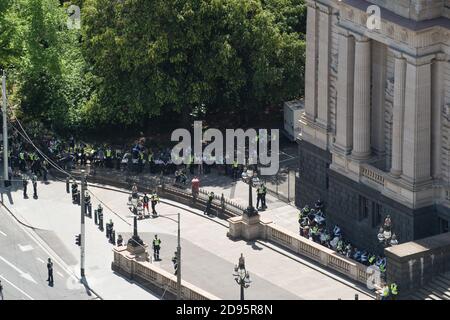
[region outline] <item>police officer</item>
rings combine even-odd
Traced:
[[[261,188],[262,188],[261,200],[262,202],[262,206],[265,210],[267,208],[266,203],[266,199],[267,189],[265,185],[266,184],[262,184]]]
[[[159,236],[155,235],[155,240],[154,238],[153,243],[154,257],[155,261],[158,261],[159,259],[159,253],[160,249],[161,241],[158,237]]]
[[[156,192],[152,194],[151,198],[152,214],[155,218],[156,215],[157,217],[156,206],[159,201],[159,198],[157,194],[156,193]]]
[[[260,201],[262,206],[262,201],[263,191],[262,186],[258,186],[257,191],[256,189],[257,195],[257,201],[256,208],[258,209],[259,207]],[[250,181],[249,183],[251,183]],[[262,207],[261,208],[262,210]]]
[[[28,199],[27,192],[28,179],[27,179],[26,175],[24,175],[22,176],[23,188],[23,195],[24,199]]]
[[[211,208],[212,202],[214,198],[214,192],[210,192],[208,196],[208,201],[207,199],[206,207],[204,213],[205,215],[209,214],[209,212]]]
[[[386,285],[382,288],[382,294],[381,299],[383,300],[387,300],[389,297],[389,287],[390,286]]]
[[[33,193],[33,197],[34,199],[38,199],[37,190],[37,177],[34,173],[32,177]]]
[[[48,278],[47,280],[52,287],[54,281],[53,276],[53,263],[51,259],[52,258],[48,258],[47,268],[48,270]]]
[[[390,286],[390,290],[391,298],[392,300],[396,300],[398,293],[398,288],[396,283],[392,283]]]

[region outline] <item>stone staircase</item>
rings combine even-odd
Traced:
[[[409,298],[413,300],[450,300],[450,272],[436,276],[432,281],[425,286],[421,288],[416,290],[413,294],[411,294]]]

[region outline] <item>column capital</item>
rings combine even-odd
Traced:
[[[332,11],[331,7],[328,6],[320,3],[318,2],[316,2],[316,7],[320,12],[330,15]]]
[[[372,39],[368,37],[360,34],[353,31],[349,31],[349,34],[353,36],[354,37],[356,42],[362,42],[360,43],[368,42]]]
[[[316,9],[317,5],[316,7],[316,2],[313,0],[306,0],[306,3],[307,7],[314,9]]]
[[[412,65],[419,66],[429,64],[431,64],[434,59],[436,59],[437,55],[438,54],[432,54],[424,56],[411,56],[404,53],[402,55],[407,61],[407,63]]]
[[[394,57],[397,59],[407,59],[405,58],[405,54],[404,52],[392,47],[388,47],[388,50],[393,53]]]

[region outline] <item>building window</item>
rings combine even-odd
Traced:
[[[360,197],[359,216],[359,221],[361,221],[368,218],[369,210],[369,200],[361,196]]]
[[[381,223],[382,218],[381,217],[381,205],[377,203],[373,203],[372,221],[372,227],[374,228],[380,225]]]

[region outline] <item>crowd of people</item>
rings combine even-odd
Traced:
[[[386,268],[386,258],[382,256],[372,253],[367,250],[355,247],[343,237],[342,232],[339,226],[335,225],[332,229],[327,226],[323,202],[319,199],[312,209],[307,205],[300,210],[298,219],[299,225],[299,231],[300,235],[335,251],[341,255],[354,260],[367,266],[372,266],[378,268],[382,278],[385,278]]]

